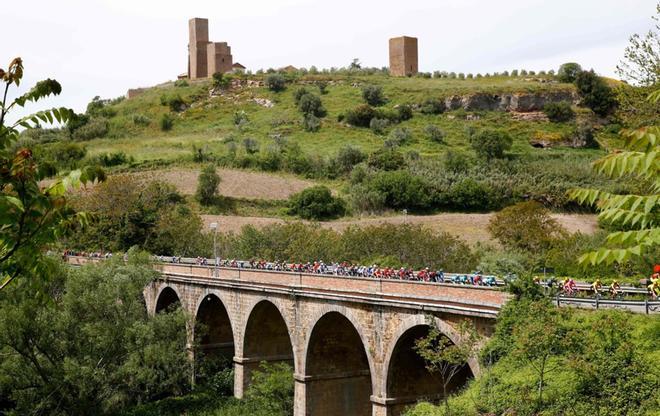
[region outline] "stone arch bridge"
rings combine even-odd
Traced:
[[[156,265],[162,275],[145,288],[144,295],[149,314],[155,314],[179,304],[192,318],[187,334],[192,344],[198,324],[204,324],[204,334],[198,338],[198,347],[203,353],[222,355],[234,360],[234,395],[240,398],[249,386],[252,372],[263,362],[287,362],[293,367],[295,383],[295,416],[365,415],[384,416],[399,415],[407,407],[422,399],[437,400],[442,397],[442,385],[438,376],[428,372],[413,348],[415,340],[427,334],[431,321],[454,343],[461,342],[455,327],[463,320],[470,320],[484,338],[491,336],[498,311],[510,296],[503,291],[485,287],[471,287],[448,284],[362,278],[162,263]],[[480,371],[474,359],[453,379],[450,388],[458,388]]]

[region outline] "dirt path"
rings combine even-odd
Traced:
[[[424,225],[436,231],[443,231],[458,236],[471,244],[479,242],[493,242],[487,230],[488,223],[493,213],[482,214],[443,213],[429,216],[413,216],[365,217],[361,219],[332,221],[320,223],[321,226],[341,231],[352,225],[376,225],[382,223],[401,224],[405,222]],[[247,217],[202,215],[203,219],[207,227],[212,222],[217,221],[221,231],[239,232],[242,226],[250,224],[258,228],[273,224],[286,222],[282,219],[261,217]],[[595,215],[577,214],[553,214],[554,218],[571,233],[578,232],[590,234],[597,230],[597,220]]]

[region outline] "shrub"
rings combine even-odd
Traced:
[[[468,156],[464,153],[450,150],[444,155],[443,164],[445,169],[450,172],[455,174],[468,172],[469,166],[469,161]]]
[[[212,163],[204,167],[199,175],[196,193],[197,200],[202,204],[207,205],[212,203],[217,194],[217,188],[220,182],[220,178],[216,171],[216,168]]]
[[[600,146],[596,140],[593,126],[589,122],[585,121],[580,121],[577,125],[575,130],[574,135],[577,139],[584,147],[591,148],[597,148]]]
[[[424,114],[431,114],[435,115],[443,113],[446,109],[445,104],[442,100],[435,98],[427,98],[421,105],[420,111]]]
[[[504,157],[504,152],[512,147],[512,139],[510,135],[504,131],[487,129],[480,132],[473,136],[470,141],[473,148],[477,156],[489,160],[495,158],[500,158]]]
[[[299,87],[299,88],[295,90],[293,95],[294,101],[296,106],[298,106],[300,102],[300,99],[305,95],[310,93],[308,89],[304,87]]]
[[[315,186],[306,189],[299,193],[292,195],[289,199],[289,213],[292,215],[297,215],[305,219],[319,220],[339,217],[343,215],[345,211],[345,203],[339,198],[333,197],[330,190],[324,186]]]
[[[439,143],[444,143],[445,134],[441,129],[434,125],[429,124],[425,127],[424,131],[428,138],[432,141]]]
[[[249,137],[248,137],[243,140],[243,145],[246,152],[246,153],[251,154],[257,153],[259,150],[259,143],[256,139]]]
[[[599,116],[607,116],[616,108],[617,102],[614,91],[607,85],[605,81],[592,70],[590,71],[583,71],[578,74],[575,82],[578,92],[582,99],[584,104]]]
[[[386,206],[397,209],[409,208],[410,209],[426,209],[430,207],[432,202],[431,186],[422,177],[414,175],[407,171],[402,170],[396,171],[377,172],[367,183],[368,190],[374,190],[385,196],[385,202]]]
[[[350,145],[346,145],[339,149],[336,159],[339,166],[341,170],[345,173],[350,172],[354,166],[362,162],[366,159],[366,155],[358,148]]]
[[[180,95],[176,94],[173,95],[163,94],[160,98],[161,105],[168,106],[171,111],[178,112],[185,110],[186,106],[185,102]]]
[[[133,114],[132,120],[133,124],[137,126],[147,126],[151,123],[151,119],[148,117],[144,115],[139,114],[135,114],[134,116]]]
[[[93,118],[84,125],[76,129],[73,133],[72,139],[80,141],[89,140],[96,138],[101,138],[106,136],[109,130],[108,121],[104,118]]]
[[[326,115],[326,111],[322,104],[320,97],[310,93],[302,95],[299,100],[298,107],[299,111],[306,115],[312,115],[316,117],[323,117]]]
[[[177,80],[174,82],[174,86],[177,87],[185,87],[189,86],[188,82],[186,80],[180,79],[182,80]]]
[[[321,122],[319,118],[312,114],[305,114],[303,118],[303,127],[306,131],[311,132],[315,132],[319,131],[321,126]]]
[[[327,88],[328,83],[325,81],[316,81],[315,84],[318,88],[321,95],[324,95],[328,93]]]
[[[518,77],[519,73],[520,72],[516,69],[515,69],[511,71],[511,76],[514,77]]]
[[[565,122],[571,120],[575,117],[575,113],[572,108],[570,103],[565,101],[560,102],[551,102],[546,104],[543,109],[544,112],[549,119],[554,122]]]
[[[249,119],[247,113],[243,110],[239,110],[241,111],[235,111],[233,115],[233,121],[234,125],[239,126],[239,127],[244,125],[248,123]]]
[[[394,145],[399,146],[408,142],[412,139],[412,134],[411,130],[405,127],[398,127],[391,131],[389,135],[389,138]]]
[[[358,106],[354,109],[347,111],[345,115],[345,119],[348,124],[358,127],[369,127],[371,120],[376,115],[375,110],[371,106],[364,104]]]
[[[405,121],[411,119],[413,116],[413,111],[411,106],[407,104],[402,104],[398,106],[397,105],[396,109],[398,117],[397,117],[399,121]]]
[[[390,123],[389,120],[380,118],[372,118],[369,126],[373,133],[377,135],[383,135],[385,132]]]
[[[550,248],[555,238],[566,233],[556,220],[551,217],[550,212],[537,202],[533,201],[519,203],[513,206],[504,209],[493,216],[488,227],[489,231],[504,247],[537,253],[542,252]]]
[[[227,89],[231,84],[231,76],[226,75],[220,72],[215,72],[212,76],[213,86],[216,88],[223,89]]]
[[[463,210],[480,211],[488,210],[494,208],[491,199],[490,191],[487,185],[470,178],[465,178],[453,184],[449,190],[448,194],[444,196],[443,200],[446,205],[450,208]]]
[[[575,82],[579,73],[582,72],[582,68],[579,64],[572,62],[562,64],[557,72],[557,77],[560,82],[571,83]]]
[[[405,168],[406,164],[405,159],[402,153],[391,149],[382,148],[369,155],[367,163],[370,167],[380,170],[391,171]]]
[[[383,94],[382,86],[372,85],[367,85],[362,88],[362,96],[366,103],[371,106],[379,106],[385,104],[386,100]]]
[[[163,131],[168,131],[172,129],[174,122],[174,118],[170,113],[167,113],[163,114],[160,120],[160,129]]]
[[[120,151],[121,152],[107,153],[101,154],[98,158],[99,162],[102,166],[107,167],[116,166],[132,162],[132,158],[128,157],[125,153]]]
[[[280,92],[286,89],[286,80],[284,76],[277,73],[273,73],[266,76],[265,80],[265,84],[268,89],[275,92]]]
[[[86,150],[84,146],[76,143],[66,142],[59,142],[45,148],[45,159],[50,160],[56,165],[67,168],[72,168],[76,166],[76,163],[84,158],[86,154]]]

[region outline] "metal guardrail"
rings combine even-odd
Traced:
[[[652,301],[648,300],[640,301],[618,300],[597,298],[580,298],[557,295],[555,298],[555,304],[559,307],[566,306],[593,309],[622,309],[637,313],[652,314],[660,313],[660,301]]]

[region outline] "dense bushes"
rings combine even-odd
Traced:
[[[395,209],[427,209],[431,207],[433,202],[433,193],[428,183],[419,176],[415,176],[407,171],[400,170],[392,171],[378,172],[366,181],[367,189],[382,194],[386,206]]]
[[[447,271],[461,271],[475,267],[477,262],[476,256],[464,242],[446,233],[438,233],[422,226],[406,224],[401,225],[385,224],[363,227],[350,227],[341,233],[332,230],[300,223],[290,223],[278,225],[272,225],[259,229],[249,226],[244,227],[239,234],[222,235],[220,239],[221,250],[228,258],[250,258],[283,259],[294,262],[304,262],[322,259],[326,261],[349,261],[359,264],[374,264],[396,266],[409,266],[415,268],[430,267]]]
[[[422,103],[420,107],[420,111],[424,114],[428,114],[435,115],[443,113],[445,110],[445,104],[442,100],[435,98],[428,98]]]
[[[595,113],[600,116],[607,116],[617,107],[617,101],[614,91],[609,87],[605,81],[592,70],[590,71],[583,71],[578,74],[575,80],[575,84],[579,94],[582,99],[583,103]]]
[[[273,73],[266,76],[265,80],[265,84],[268,89],[275,92],[280,92],[286,89],[286,78],[282,75],[277,73]]]
[[[305,219],[321,220],[339,217],[343,215],[345,211],[345,202],[339,198],[332,196],[331,192],[326,186],[313,186],[289,197],[289,213]]]
[[[570,103],[563,101],[562,102],[548,103],[544,106],[543,110],[546,115],[550,121],[557,122],[565,122],[571,120],[575,117],[575,113],[572,108]]]
[[[351,110],[346,111],[344,117],[347,123],[354,126],[359,127],[370,127],[371,120],[376,116],[376,111],[370,106],[366,104],[362,104]]]
[[[488,129],[479,132],[470,139],[470,143],[475,152],[478,156],[487,160],[504,157],[504,152],[510,149],[512,145],[512,139],[510,135],[504,131]]]
[[[98,138],[102,138],[106,136],[108,132],[109,128],[107,119],[101,117],[97,118],[92,118],[86,123],[78,128],[73,132],[72,137],[75,140],[83,141]]]
[[[320,97],[314,94],[309,93],[305,93],[299,98],[298,103],[298,107],[299,111],[305,115],[312,115],[316,117],[324,117],[327,113],[325,109],[322,104]]]
[[[362,96],[364,100],[368,105],[373,106],[380,106],[386,103],[386,100],[384,96],[383,91],[381,86],[373,85],[367,85],[362,88]]]

